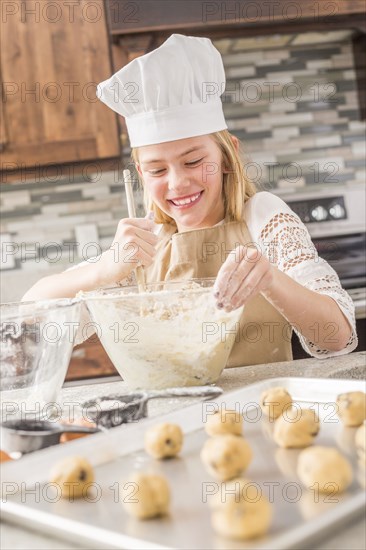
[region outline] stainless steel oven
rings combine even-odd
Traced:
[[[365,188],[361,185],[354,185],[350,186],[321,187],[293,192],[279,192],[278,194],[299,216],[306,225],[320,256],[327,260],[337,273],[343,286],[351,296],[355,305],[359,343],[357,351],[365,350],[366,316],[366,229],[365,225],[366,197]]]

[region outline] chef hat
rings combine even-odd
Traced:
[[[222,107],[221,96],[225,88],[225,74],[221,55],[213,45],[210,39],[173,34],[157,49],[133,60],[109,78],[98,85],[97,92],[99,99],[116,112],[125,117],[131,147],[144,146],[213,133],[227,128]]]

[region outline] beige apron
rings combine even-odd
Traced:
[[[229,252],[236,248],[239,244],[246,245],[252,242],[246,223],[242,222],[227,222],[213,227],[178,233],[176,227],[168,224],[164,224],[159,234],[156,257],[154,263],[146,269],[146,282],[151,283],[167,280],[182,280],[194,278],[216,277]],[[231,367],[292,360],[291,337],[291,328],[285,318],[261,295],[257,295],[246,304],[240,320],[240,329],[228,360],[227,367]]]

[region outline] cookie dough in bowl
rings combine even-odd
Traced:
[[[95,324],[100,327],[98,336],[117,370],[131,389],[159,389],[175,387],[210,384],[218,379],[226,364],[235,340],[235,328],[238,324],[242,313],[242,307],[230,312],[217,308],[212,289],[215,279],[200,279],[192,281],[178,282],[171,281],[147,285],[146,292],[139,293],[137,287],[120,287],[79,294],[84,301]]]

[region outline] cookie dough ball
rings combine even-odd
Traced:
[[[328,447],[319,446],[315,446],[304,450],[299,454],[298,465],[298,475],[302,483],[308,488],[313,488],[316,483],[320,493],[339,493],[345,491],[352,481],[353,476],[352,469],[350,464],[337,449]]]
[[[365,423],[357,429],[355,437],[355,444],[357,452],[358,457],[360,462],[366,464],[366,423]]]
[[[167,481],[163,476],[144,473],[135,473],[124,483],[123,488],[124,495],[122,501],[124,508],[129,515],[140,519],[147,519],[165,515],[169,512],[170,496],[170,489]]]
[[[320,427],[319,419],[314,410],[308,409],[294,409],[287,410],[285,415],[277,419],[275,423],[273,437],[275,442],[282,448],[300,448],[308,446],[312,444],[315,437],[318,434]]]
[[[351,392],[338,395],[337,400],[338,412],[338,416],[345,426],[360,426],[366,418],[366,393],[359,391]]]
[[[145,449],[148,454],[157,459],[168,458],[176,456],[181,450],[183,442],[183,433],[179,425],[167,423],[163,423],[155,426],[148,430],[145,434]]]
[[[277,418],[286,410],[291,408],[292,404],[292,398],[285,388],[281,387],[275,387],[270,389],[263,392],[261,396],[260,403],[261,408],[264,414],[272,420]]]
[[[272,512],[270,504],[258,485],[242,478],[240,478],[221,485],[221,491],[216,494],[210,505],[213,510],[211,518],[212,526],[216,533],[222,536],[242,540],[246,540],[256,538],[265,535],[269,528],[272,517]]]
[[[208,435],[212,436],[225,434],[230,433],[234,435],[242,435],[243,425],[243,418],[241,414],[233,410],[220,409],[212,415],[209,415],[205,424],[205,430]]]
[[[252,451],[250,445],[244,438],[228,434],[224,434],[208,439],[205,443],[201,452],[201,459],[205,466],[208,472],[216,478],[222,481],[228,480],[238,476],[247,468],[252,459]]]
[[[57,463],[51,471],[50,482],[58,485],[61,490],[61,496],[68,499],[79,498],[86,494],[88,487],[95,481],[93,466],[85,458],[78,456],[70,456]]]

